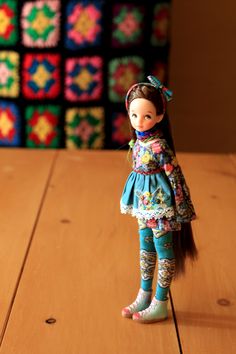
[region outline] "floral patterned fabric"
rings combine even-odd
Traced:
[[[190,198],[190,193],[179,165],[175,156],[165,140],[160,137],[145,143],[137,140],[133,149],[133,170],[129,176],[125,185],[121,200],[121,212],[130,214],[140,219],[147,221],[148,227],[155,228],[165,231],[173,231],[181,229],[181,223],[189,222],[196,217],[193,205]]]

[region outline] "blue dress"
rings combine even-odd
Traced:
[[[151,223],[157,229],[161,231],[176,231],[181,229],[181,223],[189,222],[196,218],[194,208],[191,201],[189,189],[186,183],[182,172],[175,155],[169,147],[165,139],[159,137],[144,143],[137,139],[133,148],[133,170],[128,177],[122,195],[120,205],[122,213],[131,215],[145,222]]]

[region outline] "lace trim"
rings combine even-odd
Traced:
[[[133,206],[125,205],[122,203],[121,202],[120,209],[122,214],[131,214],[131,215],[140,219],[150,220],[153,219],[159,219],[164,217],[168,219],[169,218],[173,218],[171,217],[175,216],[175,212],[173,207],[169,207],[161,210],[143,210],[141,211],[138,209],[133,208]]]

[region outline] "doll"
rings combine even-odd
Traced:
[[[176,158],[168,117],[166,111],[166,103],[172,99],[172,92],[166,88],[155,76],[148,76],[149,83],[139,83],[132,86],[126,96],[126,107],[135,139],[131,140],[130,145],[132,149],[133,170],[128,177],[122,195],[120,204],[122,213],[131,215],[137,218],[140,242],[140,263],[141,283],[136,300],[130,305],[122,309],[122,316],[143,323],[150,323],[165,320],[168,314],[167,307],[169,290],[173,277],[184,272],[186,256],[193,260],[197,257],[197,251],[194,241],[190,222],[197,217],[190,197],[190,193],[181,169]],[[156,291],[152,299],[152,286],[157,256],[158,258],[158,273]]]

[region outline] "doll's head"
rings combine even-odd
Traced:
[[[135,99],[140,98],[146,99],[153,103],[154,107],[155,105],[157,115],[163,114],[165,110],[164,104],[165,105],[162,95],[162,94],[157,88],[152,85],[148,83],[140,83],[133,85],[129,90],[126,96],[126,108],[129,113],[130,103]]]
[[[153,86],[149,84],[142,83],[140,84],[134,85],[128,93],[127,96],[126,106],[127,108],[131,124],[134,129],[141,132],[149,130],[153,128],[156,124],[161,122],[164,116],[165,110],[165,103],[161,94],[158,89]]]
[[[139,83],[132,86],[127,93],[125,102],[128,113],[130,118],[131,128],[131,136],[135,141],[136,137],[135,130],[140,131],[145,131],[151,129],[156,126],[160,130],[162,131],[164,137],[167,141],[169,145],[174,152],[174,147],[169,120],[166,110],[166,103],[172,99],[172,92],[162,85],[162,83],[156,78],[152,76],[148,76],[149,83]],[[135,114],[137,114],[137,110],[142,113],[145,114],[145,109],[147,110],[148,116],[146,116],[146,121],[150,123],[150,125],[144,123],[144,127],[138,123],[136,128],[134,123],[135,119]],[[150,119],[149,115],[155,119]],[[140,130],[140,127],[145,128]],[[145,115],[144,116],[144,122],[145,120]]]

